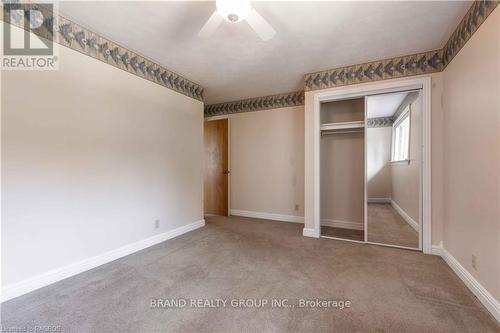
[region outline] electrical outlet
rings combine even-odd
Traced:
[[[471,264],[474,270],[477,270],[477,259],[475,255],[472,255],[472,257]]]
[[[160,220],[155,220],[155,229],[158,229],[160,225]]]
[[[299,205],[297,204],[295,204],[295,209],[294,207],[295,211],[297,211],[299,210]]]

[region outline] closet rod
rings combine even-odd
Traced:
[[[340,130],[336,131],[325,131],[321,132],[321,136],[327,135],[340,134],[357,133],[362,133],[365,131],[361,130]]]

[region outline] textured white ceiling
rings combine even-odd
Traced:
[[[355,2],[253,2],[253,6],[278,32],[272,40],[263,43],[246,22],[235,24],[224,22],[214,35],[207,39],[198,38],[197,33],[215,9],[215,2],[60,2],[59,7],[61,14],[88,28],[181,74],[205,87],[206,104],[230,101],[303,89],[302,78],[305,73],[441,48],[470,6],[471,1]]]
[[[370,118],[386,117],[393,116],[397,109],[401,104],[408,93],[389,93],[391,94],[386,94],[370,96],[366,98],[367,117]]]

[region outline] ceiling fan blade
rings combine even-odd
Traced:
[[[265,41],[269,40],[275,36],[276,32],[266,20],[254,9],[252,9],[246,20],[253,30],[258,34],[261,39]]]
[[[204,38],[211,36],[215,31],[224,19],[216,12],[218,11],[214,11],[213,13],[201,29],[197,36]]]

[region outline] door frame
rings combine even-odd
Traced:
[[[421,248],[423,253],[430,254],[432,249],[431,193],[431,93],[432,88],[431,83],[431,76],[427,75],[408,79],[400,79],[376,82],[376,83],[359,84],[354,86],[346,86],[331,90],[314,94],[313,121],[313,131],[314,135],[313,144],[313,210],[314,233],[318,238],[321,233],[320,218],[320,103],[326,102],[366,96],[367,95],[387,93],[409,90],[422,89],[422,153],[421,188],[421,211],[422,229],[420,233],[421,241]]]
[[[230,115],[222,115],[218,116],[208,117],[204,118],[204,122],[210,121],[214,121],[218,120],[227,119],[227,133],[228,141],[227,139],[228,168],[229,172],[227,176],[228,176],[227,189],[228,198],[227,201],[227,213],[226,211],[227,216],[230,216],[231,198],[231,190],[230,192],[231,186],[231,152],[230,148],[231,146],[230,142],[231,142],[230,138],[231,132],[231,120],[229,116]],[[215,216],[212,214],[203,214],[206,216]],[[204,201],[203,199],[203,203],[204,205]]]

